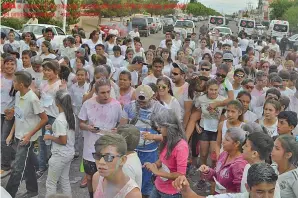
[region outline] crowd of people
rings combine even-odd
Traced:
[[[25,33],[22,41],[16,41],[12,30],[8,35],[1,34],[1,173],[10,171],[9,179],[5,189],[10,197],[33,197],[38,195],[38,178],[47,173],[45,197],[57,197],[57,186],[61,185],[62,197],[73,197],[69,178],[72,173],[71,164],[73,160],[81,160],[81,167],[75,167],[85,173],[79,187],[88,187],[89,198],[131,198],[206,197],[271,198],[298,198],[298,131],[297,127],[298,99],[298,57],[296,48],[288,52],[286,57],[282,55],[274,37],[269,40],[254,40],[244,33],[238,38],[231,35],[222,36],[217,33],[192,34],[186,38],[178,32],[167,32],[159,46],[151,45],[146,50],[142,45],[141,38],[132,33],[129,38],[121,39],[114,34],[104,35],[99,29],[91,32],[89,39],[84,42],[79,34],[65,38],[63,43],[54,43],[52,28],[45,28],[43,37],[36,40],[31,32]],[[208,193],[197,195],[188,177],[197,172],[200,176],[197,187],[208,189]],[[26,193],[21,195],[17,194],[22,180],[26,181]]]

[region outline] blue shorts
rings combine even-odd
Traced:
[[[153,175],[152,172],[147,170],[146,168],[142,168],[142,186],[141,191],[143,195],[150,195],[153,188],[153,184],[151,179]],[[145,152],[137,151],[137,153],[139,157],[142,164],[142,165],[146,162],[155,163],[158,159],[158,151],[156,150],[152,152]]]

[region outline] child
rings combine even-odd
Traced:
[[[259,120],[257,122],[268,130],[268,134],[272,137],[278,135],[277,130],[278,121],[277,116],[279,114],[281,107],[280,103],[277,101],[273,99],[267,99],[264,105],[263,117]]]
[[[218,124],[217,144],[217,148],[216,153],[217,151],[217,157],[219,154],[219,152],[222,147],[222,143],[228,129],[231,128],[240,127],[244,124],[243,119],[243,114],[244,110],[243,106],[241,102],[237,100],[233,100],[227,104],[226,115],[227,119]]]
[[[83,68],[84,67],[86,62],[84,57],[76,57],[75,61],[75,65],[73,69],[74,69],[74,73],[75,72],[79,69]]]
[[[60,90],[56,92],[55,100],[56,105],[59,110],[59,114],[56,118],[52,126],[48,124],[45,128],[52,131],[54,135],[46,134],[44,136],[44,140],[52,140],[51,158],[49,160],[49,166],[48,175],[46,183],[46,197],[56,193],[57,186],[57,182],[60,181],[63,193],[71,197],[72,194],[70,185],[69,178],[70,165],[75,153],[74,149],[75,139],[75,118],[72,107],[72,103],[70,95],[68,94],[66,90]]]
[[[283,111],[278,114],[278,120],[277,131],[279,135],[285,135],[283,134],[292,135],[293,130],[297,125],[297,113],[292,111]]]
[[[250,112],[249,107],[251,103],[252,98],[249,92],[242,90],[244,91],[240,91],[237,96],[237,100],[239,100],[242,104],[244,109],[243,114],[244,122],[246,123],[255,122],[257,119],[257,115],[251,111]]]
[[[113,49],[114,56],[113,54],[110,58],[114,67],[117,70],[114,72],[113,79],[118,79],[118,76],[116,75],[119,75],[119,70],[122,65],[122,64],[124,60],[126,58],[121,55],[121,48],[118,46],[114,46]]]
[[[77,117],[83,103],[83,97],[85,93],[87,93],[88,90],[90,86],[90,84],[86,82],[87,76],[87,72],[85,69],[81,68],[82,69],[78,69],[76,72],[77,83],[73,84],[70,88],[69,91],[72,101],[72,105],[74,112],[74,113],[76,116],[77,124],[79,123]],[[77,158],[79,157],[79,138],[80,132],[79,127],[80,126],[76,125],[75,145],[75,153],[74,157]]]
[[[56,93],[62,85],[61,80],[58,78],[59,68],[58,62],[54,61],[47,61],[42,64],[43,68],[44,76],[47,80],[48,81],[43,81],[40,86],[40,90],[38,94],[40,97],[41,105],[43,106],[48,117],[48,123],[46,124],[53,124],[54,121],[59,114],[59,111],[56,105],[54,100]],[[38,178],[42,176],[46,169],[47,169],[46,162],[48,158],[48,148],[45,144],[44,139],[43,141],[43,136],[45,132],[45,128],[43,128],[42,134],[43,135],[39,137],[39,171],[37,171],[37,176]]]
[[[17,144],[16,157],[14,162],[12,166],[12,172],[9,180],[7,184],[6,189],[12,197],[16,197],[15,196],[18,190],[19,186],[24,178],[26,179],[26,189],[30,189],[22,196],[32,197],[38,195],[38,187],[36,175],[34,166],[35,166],[34,160],[33,143],[41,134],[41,128],[47,123],[48,119],[46,114],[40,103],[39,99],[33,91],[29,89],[32,79],[31,74],[25,71],[20,71],[15,73],[14,82],[14,89],[19,91],[16,93],[15,110],[15,122],[13,127],[9,135],[7,142],[10,142],[14,133],[16,140]]]
[[[142,186],[142,165],[140,160],[135,150],[137,147],[139,142],[140,136],[140,132],[138,128],[133,125],[127,124],[126,125],[120,126],[117,129],[117,133],[121,135],[125,138],[127,145],[127,152],[126,154],[127,158],[126,162],[123,167],[123,172],[131,178],[138,184],[139,188],[143,187]],[[98,174],[98,173],[99,172],[95,173]]]

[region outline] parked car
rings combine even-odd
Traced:
[[[121,37],[126,37],[127,35],[127,27],[121,23],[106,23],[104,24],[99,25],[101,26],[101,31],[102,31],[106,34],[104,35],[108,35],[109,34],[109,30],[112,28],[113,24],[117,25],[114,27],[118,30],[120,38]]]
[[[21,34],[24,32],[32,32],[36,37],[38,39],[42,37],[43,37],[42,30],[45,28],[50,28],[53,30],[54,38],[55,39],[53,39],[55,43],[63,43],[63,39],[67,37],[72,35],[66,35],[64,31],[59,27],[54,25],[44,24],[24,24],[22,29],[21,29],[19,33]]]
[[[155,17],[147,17],[149,26],[150,32],[151,33],[155,34],[156,33],[159,31],[156,19]]]
[[[172,18],[164,18],[163,20],[162,18],[163,30],[163,34],[165,34],[167,32],[172,32],[174,29],[174,22]]]
[[[233,33],[229,27],[219,26],[214,28],[213,28],[212,32],[215,32],[215,30],[218,30],[220,35],[223,36],[228,35],[232,35],[232,33]]]
[[[289,42],[289,48],[294,48],[292,47],[297,46],[298,48],[298,34],[296,34],[292,35],[292,36],[288,38]]]
[[[16,40],[18,41],[22,39],[20,34],[14,29],[6,26],[0,25],[1,32],[5,33],[7,37],[9,35],[7,34],[11,31],[9,30],[13,30],[14,31],[15,39]]]
[[[148,19],[143,17],[135,17],[131,19],[132,23],[132,27],[135,28],[137,27],[141,37],[142,36],[148,37],[150,34],[150,30],[148,22]]]
[[[199,22],[199,18],[197,17],[192,17],[192,21],[197,22]]]

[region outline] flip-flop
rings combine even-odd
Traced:
[[[1,179],[2,179],[8,176],[9,174],[10,176],[11,170],[6,171],[4,170],[0,170]]]

